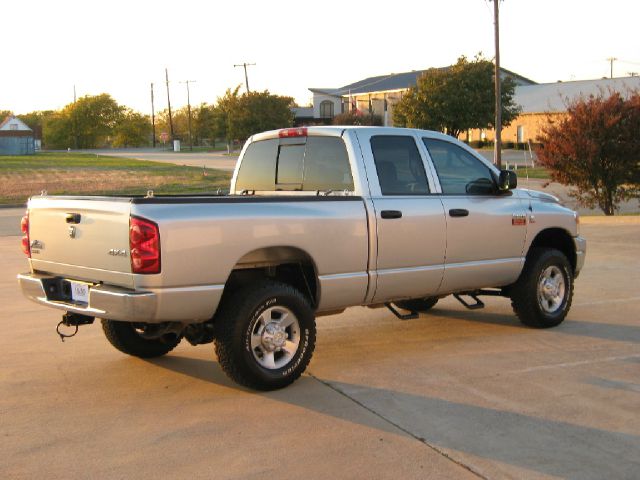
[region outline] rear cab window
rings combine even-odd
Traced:
[[[341,137],[310,136],[304,137],[270,139],[253,142],[247,147],[237,176],[235,189],[237,193],[251,191],[310,191],[321,192],[354,191],[354,185],[345,145]]]

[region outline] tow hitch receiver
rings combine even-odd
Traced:
[[[74,336],[78,333],[79,326],[84,325],[92,324],[96,318],[80,314],[66,312],[63,316],[62,319],[57,326],[56,329],[57,334],[60,336],[62,342],[64,342],[65,338],[70,338]],[[68,334],[64,333],[60,330],[62,326],[71,327],[75,327],[75,329],[72,333]]]

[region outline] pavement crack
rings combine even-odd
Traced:
[[[386,417],[330,383],[317,377],[311,373],[307,371],[309,376],[362,408],[411,437],[418,441],[446,459],[454,463],[479,478],[485,480],[489,480],[488,478],[477,471],[472,467],[452,457],[446,452],[434,445],[429,443],[426,439],[417,435]]]

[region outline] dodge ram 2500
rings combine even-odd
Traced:
[[[222,369],[235,381],[255,389],[280,389],[298,378],[309,364],[316,341],[315,316],[340,312],[349,306],[387,306],[397,317],[409,318],[431,309],[441,297],[452,294],[470,309],[484,306],[479,295],[509,296],[516,314],[525,325],[542,328],[558,325],[569,312],[575,280],[585,260],[586,242],[578,233],[578,215],[547,194],[518,188],[514,172],[498,170],[465,144],[449,136],[430,131],[368,127],[313,127],[278,130],[253,135],[245,144],[235,168],[228,195],[99,197],[37,196],[30,199],[22,225],[22,247],[29,258],[30,272],[18,276],[24,294],[35,302],[65,312],[61,323],[76,328],[100,318],[106,338],[117,350],[143,358],[167,354],[184,338],[193,345],[214,342]]]

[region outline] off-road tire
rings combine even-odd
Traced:
[[[421,312],[423,313],[428,311],[435,306],[438,301],[440,297],[435,296],[433,297],[428,297],[421,299],[413,299],[394,302],[396,306],[402,309],[411,311],[416,312]]]
[[[560,250],[545,248],[532,248],[528,255],[522,272],[519,278],[510,290],[511,302],[514,311],[522,323],[528,326],[536,328],[549,328],[559,325],[565,318],[570,308],[572,301],[574,277],[572,269],[565,255]],[[548,269],[554,267],[561,273],[564,284],[564,290],[561,301],[557,309],[551,312],[545,310],[539,297],[539,291],[543,276]]]
[[[181,337],[174,334],[167,334],[158,339],[147,339],[142,337],[136,330],[137,324],[129,322],[102,319],[101,321],[104,334],[109,342],[118,350],[126,354],[142,358],[149,358],[158,357],[166,354],[175,348],[181,342]]]
[[[249,285],[235,292],[223,301],[214,319],[216,331],[215,348],[219,363],[227,376],[237,383],[256,390],[274,390],[288,386],[301,376],[311,359],[315,347],[316,335],[315,315],[307,299],[296,289],[289,285],[274,281],[263,281],[256,284]],[[256,328],[261,328],[258,322],[263,322],[268,310],[274,311],[279,308],[285,309],[293,314],[298,323],[297,333],[298,337],[298,346],[289,361],[279,368],[274,364],[270,369],[262,365],[256,355],[261,353],[260,347],[252,347],[252,341],[257,337]],[[293,332],[287,332],[288,338],[292,337]]]

